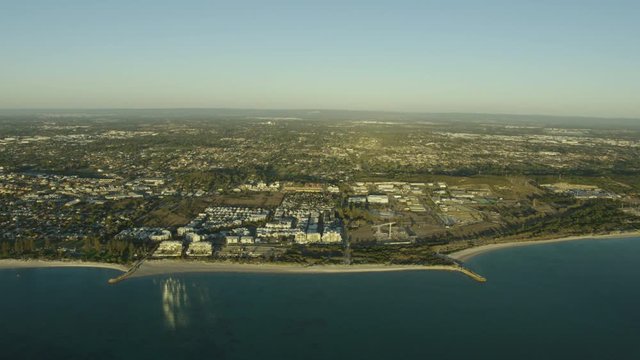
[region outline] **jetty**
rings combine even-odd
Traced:
[[[487,282],[487,279],[479,274],[471,270],[460,265],[456,265],[451,268],[457,269],[455,270],[458,271],[466,275],[474,280],[482,283]]]
[[[147,254],[137,261],[133,263],[132,267],[124,273],[114,278],[108,279],[108,284],[115,284],[125,280],[131,276],[141,267],[145,260],[152,256],[152,255],[158,247],[156,244]]]
[[[143,258],[143,259],[136,261],[131,268],[124,273],[114,278],[112,278],[108,280],[108,284],[115,284],[122,281],[126,279],[135,273],[140,267],[143,263],[146,258]]]
[[[451,262],[455,265],[451,265],[452,270],[458,271],[479,282],[487,282],[487,279],[479,274],[465,267],[463,262],[459,260],[445,254],[437,253],[436,255],[441,258]]]

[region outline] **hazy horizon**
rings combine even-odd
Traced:
[[[112,111],[121,112],[151,112],[155,111],[162,112],[179,111],[192,112],[205,112],[209,111],[216,112],[221,111],[244,112],[265,112],[269,113],[280,112],[308,112],[308,114],[319,115],[322,113],[341,113],[380,114],[416,116],[491,116],[525,118],[538,118],[599,119],[624,120],[635,121],[640,119],[640,117],[608,116],[569,115],[562,115],[535,113],[510,113],[468,112],[441,112],[386,110],[346,109],[318,108],[241,108],[219,107],[162,107],[148,108],[138,107],[84,108],[68,108],[61,107],[57,108],[0,108],[0,115],[17,112],[20,113],[31,113],[52,112],[56,113],[69,112],[73,113],[88,112],[86,113]]]
[[[223,109],[379,111],[417,113],[465,113],[618,118],[640,119],[640,45],[636,40],[640,35],[640,3],[633,1],[484,1],[298,1],[190,1],[178,3],[168,1],[108,2],[71,0],[57,1],[7,1],[0,16],[0,38],[4,56],[0,60],[0,109]]]

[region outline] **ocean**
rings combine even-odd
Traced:
[[[118,273],[112,270],[83,268],[0,269],[0,359],[387,359],[640,359],[640,238],[610,240],[588,240],[502,249],[480,255],[467,261],[468,267],[488,278],[487,283],[478,283],[459,273],[430,271],[333,274],[284,274],[208,273],[169,275],[131,279],[115,285],[108,285],[106,280]]]

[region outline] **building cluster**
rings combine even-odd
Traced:
[[[276,208],[271,219],[263,226],[256,229],[257,236],[267,242],[292,241],[300,244],[317,243],[342,243],[342,223],[335,215],[335,206],[333,198],[327,195],[309,192],[287,193],[280,206]]]
[[[287,194],[280,205],[272,211],[262,208],[257,208],[230,206],[217,206],[207,208],[188,224],[176,229],[176,238],[182,240],[172,240],[170,235],[162,240],[154,253],[155,257],[172,257],[181,256],[183,252],[187,257],[210,256],[216,251],[213,244],[218,244],[218,255],[222,257],[254,256],[265,256],[283,251],[269,244],[288,244],[292,243],[307,244],[334,244],[343,242],[343,226],[341,220],[336,216],[335,199],[328,194],[311,192],[297,192]],[[132,228],[122,232],[117,236],[143,239],[158,240],[158,236],[166,234],[167,230],[152,228]]]
[[[247,244],[252,244],[256,242],[256,238],[252,234],[249,228],[243,227],[235,228],[226,231],[221,232],[220,235],[224,237],[226,244],[230,245]]]
[[[357,182],[351,185],[351,189],[354,194],[348,198],[348,203],[353,204],[386,205],[390,204],[390,199],[401,205],[403,211],[420,212],[426,212],[426,208],[420,198],[426,194],[426,189],[439,189],[442,185],[445,189],[447,184],[441,183],[403,182],[395,181],[393,182]]]
[[[185,255],[190,256],[211,256],[214,251],[213,242],[234,245],[254,244],[256,240],[250,229],[244,226],[248,224],[264,223],[269,215],[269,211],[262,208],[255,208],[231,206],[216,206],[207,208],[188,224],[182,227],[178,227],[176,233],[178,237],[183,238],[186,249]],[[165,256],[166,251],[160,252],[156,251],[156,256]],[[175,249],[178,249],[174,245],[170,245]]]
[[[102,203],[106,201],[112,201],[150,197],[158,197],[175,195],[175,190],[165,184],[166,179],[154,178],[139,178],[126,181],[118,178],[96,177],[82,177],[75,175],[61,175],[32,172],[24,173],[0,173],[0,195],[9,194],[39,200],[45,200],[63,196],[72,197],[84,201],[96,203]],[[193,195],[202,196],[206,195],[205,190]]]
[[[398,181],[387,181],[383,182],[357,182],[350,184],[349,191],[356,195],[383,194],[393,195],[412,194],[418,195],[423,194],[425,187],[437,187],[440,183],[407,182]]]
[[[271,183],[267,183],[263,181],[255,181],[243,184],[233,189],[236,193],[244,191],[253,192],[276,192],[280,191],[289,192],[301,192],[318,193],[325,192],[335,194],[339,193],[340,191],[339,187],[331,184],[317,183],[309,183],[301,184],[290,182],[281,183],[277,181]]]
[[[235,192],[247,191],[254,192],[274,192],[279,191],[281,187],[280,182],[275,182],[268,184],[263,181],[258,181],[256,182],[243,184],[232,190]]]
[[[115,120],[106,125],[100,117],[51,114],[22,123],[0,123],[0,239],[12,244],[21,239],[48,239],[61,249],[77,247],[82,240],[98,238],[103,245],[116,238],[155,242],[157,256],[208,256],[226,246],[226,254],[270,254],[293,243],[306,244],[341,243],[345,235],[338,212],[349,221],[349,238],[392,240],[438,236],[447,240],[446,227],[486,222],[469,228],[496,227],[502,215],[525,216],[519,205],[536,204],[530,195],[541,191],[506,181],[502,190],[492,179],[488,185],[475,181],[485,176],[497,177],[526,173],[521,170],[534,169],[536,174],[568,174],[577,183],[585,168],[611,177],[611,188],[621,195],[590,185],[559,183],[541,185],[544,190],[581,199],[614,199],[635,204],[638,198],[632,181],[616,175],[621,166],[630,173],[640,167],[637,152],[640,141],[632,130],[577,129],[480,123],[438,125],[415,122],[345,121],[316,123],[296,122],[294,126],[285,126],[287,119],[271,119],[268,124],[261,122],[192,121],[162,122],[141,120],[134,122]],[[133,227],[139,225],[162,226],[174,223],[217,197],[228,197],[217,204],[248,204],[257,206],[212,206],[173,233],[160,227]],[[549,206],[532,206],[542,212],[557,206],[549,202]],[[287,181],[274,181],[276,174],[287,173]],[[423,178],[433,182],[394,181]],[[374,178],[390,181],[354,181]],[[170,220],[163,217],[169,212],[176,213]],[[184,201],[195,196],[197,201]]]
[[[168,241],[163,241],[158,244],[158,246],[153,255],[155,257],[178,257],[182,255],[183,247],[183,242],[175,240],[166,240]]]
[[[189,256],[199,257],[202,256],[211,256],[213,252],[213,246],[211,242],[207,241],[197,241],[193,242],[189,242],[186,254]]]
[[[603,190],[596,186],[590,185],[563,183],[556,183],[554,184],[542,184],[541,187],[556,193],[560,193],[570,195],[580,200],[595,199],[619,199],[621,196],[610,191]]]
[[[186,226],[197,229],[212,231],[228,228],[240,227],[248,223],[258,223],[266,221],[269,214],[268,209],[244,207],[231,206],[216,206],[207,208]]]
[[[168,230],[160,228],[141,227],[132,228],[123,230],[116,235],[116,238],[123,239],[134,239],[142,241],[151,240],[149,241],[160,242],[170,240],[172,236],[171,232]]]
[[[462,186],[450,186],[445,182],[404,182],[394,181],[392,182],[356,182],[351,185],[351,191],[354,195],[349,196],[347,200],[348,204],[363,206],[369,205],[376,208],[375,213],[382,218],[390,218],[397,217],[398,212],[406,212],[418,215],[431,213],[439,219],[440,223],[446,226],[470,224],[484,220],[481,214],[470,205],[495,203],[497,200],[488,188],[473,188]]]
[[[444,186],[437,190],[431,192],[430,198],[439,211],[438,215],[444,224],[448,226],[457,225],[467,225],[483,221],[484,219],[480,211],[476,210],[476,205],[483,205],[494,204],[500,200],[488,188],[474,187]]]
[[[211,256],[213,253],[213,245],[211,241],[207,241],[208,237],[197,233],[195,228],[191,227],[179,227],[176,232],[177,238],[181,238],[184,240],[169,240],[161,241],[153,255],[156,257],[174,257],[181,256],[184,248],[186,256],[194,257]]]

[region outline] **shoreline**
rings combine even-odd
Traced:
[[[25,260],[19,259],[0,259],[0,269],[14,269],[37,268],[85,267],[88,268],[98,268],[116,270],[123,272],[127,272],[128,266],[124,265],[112,263],[100,262],[89,262],[72,260],[68,261],[62,260],[51,260],[29,259]]]
[[[190,273],[223,272],[230,273],[300,274],[328,274],[351,273],[391,272],[404,271],[448,271],[459,272],[481,282],[487,281],[483,277],[462,266],[464,262],[476,256],[496,250],[516,247],[585,240],[595,240],[618,239],[640,237],[640,231],[597,235],[585,235],[543,240],[506,241],[476,246],[446,254],[450,258],[458,262],[458,265],[398,265],[376,264],[348,265],[325,265],[305,266],[297,264],[275,263],[249,264],[237,263],[226,261],[217,262],[211,261],[164,259],[147,260],[137,269],[129,275],[130,266],[120,264],[71,260],[5,259],[0,259],[0,269],[50,268],[63,267],[76,267],[99,268],[115,270],[122,272],[119,277],[128,275],[122,279],[160,275]]]
[[[489,252],[497,250],[517,247],[539,245],[574,241],[591,240],[599,240],[622,239],[627,238],[640,237],[640,231],[636,231],[632,232],[626,232],[596,235],[580,235],[544,240],[531,240],[499,242],[476,246],[453,252],[445,255],[460,262],[464,262],[476,256]]]
[[[248,264],[223,262],[187,261],[167,259],[163,260],[148,260],[136,271],[126,278],[136,278],[161,275],[188,273],[251,273],[274,274],[336,274],[409,271],[442,271],[459,272],[481,283],[487,280],[483,277],[461,266],[449,265],[386,265],[382,264],[360,265],[329,265],[305,266],[294,264]],[[22,260],[4,259],[0,261],[0,269],[52,268],[67,267],[79,267],[102,268],[121,271],[120,277],[128,272],[129,268],[125,265],[94,262],[69,261]]]
[[[448,265],[387,265],[383,264],[343,265],[328,265],[306,266],[294,264],[246,264],[227,262],[215,262],[168,260],[151,260],[145,262],[138,271],[131,275],[131,278],[142,277],[166,274],[219,272],[236,273],[294,274],[331,274],[385,272],[410,271],[447,271],[460,272],[479,281],[482,277],[460,266]]]

